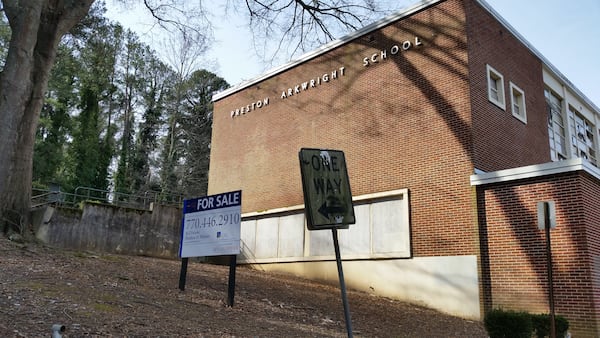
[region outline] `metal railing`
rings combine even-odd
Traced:
[[[35,208],[47,205],[52,205],[76,208],[84,201],[108,204],[124,207],[149,210],[152,204],[156,204],[174,206],[181,206],[183,202],[183,195],[156,191],[146,191],[142,194],[131,194],[87,187],[77,187],[73,193],[69,193],[61,191],[53,191],[42,189],[32,189],[32,200],[31,207]]]

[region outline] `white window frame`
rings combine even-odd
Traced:
[[[513,83],[509,82],[511,102],[511,110],[514,117],[518,119],[522,122],[526,124],[527,122],[526,106],[525,99],[525,92]],[[516,103],[519,108],[520,112],[516,112],[514,108]]]
[[[584,158],[597,167],[596,138],[593,132],[596,128],[592,121],[588,120],[581,111],[569,103],[567,109],[569,120],[569,130],[571,134],[571,145],[572,157],[579,157]]]
[[[488,64],[486,67],[488,95],[488,100],[500,108],[506,111],[506,103],[504,85],[504,79],[503,75]],[[498,100],[493,96],[494,92],[491,85],[492,81],[496,83]]]
[[[545,88],[544,92],[546,103],[549,109],[548,124],[548,130],[551,160],[554,161],[564,160],[568,158],[568,154],[570,151],[568,141],[568,121],[565,115],[564,98],[560,95],[549,88]]]

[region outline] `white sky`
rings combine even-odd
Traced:
[[[486,0],[501,16],[553,65],[596,105],[600,107],[600,51],[600,0]],[[257,77],[269,68],[252,51],[252,37],[245,25],[245,17],[230,17],[225,20],[213,20],[216,42],[207,56],[207,64],[214,64],[209,69],[223,78],[232,85]],[[143,24],[147,14],[125,9],[120,5],[115,5],[115,0],[107,0],[108,16],[125,26],[138,32],[147,43],[151,44],[157,30],[153,30],[148,34],[148,26]],[[418,1],[413,0],[394,1],[402,7]],[[212,1],[215,7],[220,7],[220,1]]]

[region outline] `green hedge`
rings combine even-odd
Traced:
[[[550,333],[550,318],[549,314],[531,314],[532,321],[537,338],[541,338],[548,337]],[[555,323],[556,337],[565,337],[566,334],[569,327],[569,324],[567,319],[559,315],[555,315]]]
[[[484,320],[484,324],[490,338],[507,338],[511,337],[518,338],[532,338],[534,331],[537,338],[541,338],[549,336],[550,328],[550,319],[548,314],[532,314],[525,312],[507,311],[499,309],[495,309],[486,314]],[[566,318],[556,315],[555,319],[556,337],[564,337],[569,327],[569,324]]]
[[[487,313],[484,319],[484,324],[490,338],[507,338],[511,337],[518,338],[531,338],[533,333],[533,323],[530,314],[523,312],[507,311],[496,309]]]

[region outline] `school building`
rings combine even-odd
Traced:
[[[300,148],[335,149],[344,152],[350,180],[356,223],[338,232],[347,287],[424,305],[467,318],[482,319],[486,311],[497,308],[549,313],[545,231],[538,228],[538,203],[553,201],[555,226],[550,232],[553,266],[553,290],[556,313],[567,317],[575,337],[596,337],[600,335],[600,175],[598,160],[600,132],[600,110],[483,0],[428,0],[380,21],[255,78],[214,95],[214,114],[208,194],[243,190],[242,252],[237,261],[253,264],[258,269],[286,272],[305,277],[338,283],[331,230],[307,231],[299,159]]]

